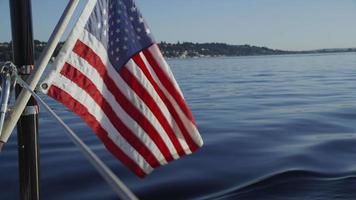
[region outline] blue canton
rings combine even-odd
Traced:
[[[154,40],[150,30],[146,24],[140,12],[133,1],[134,0],[98,0],[90,17],[85,27],[85,29],[97,38],[103,45],[106,49],[111,63],[117,71],[135,54],[150,46],[154,43]]]

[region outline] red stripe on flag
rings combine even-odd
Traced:
[[[165,95],[156,82],[149,71],[147,67],[142,59],[139,54],[136,54],[133,58],[133,59],[143,72],[154,88],[164,103],[176,122],[182,133],[191,151],[192,152],[193,152],[199,148],[197,144],[195,143],[191,137],[191,136],[185,127],[184,124],[180,118],[173,105],[172,104]]]
[[[52,97],[58,101],[63,103],[66,107],[78,114],[93,130],[100,139],[105,145],[108,150],[117,158],[120,160],[130,169],[137,175],[142,178],[147,175],[140,166],[123,152],[108,136],[108,134],[106,131],[96,119],[95,117],[90,114],[86,107],[72,97],[67,93],[53,84],[48,91],[48,95]]]
[[[114,110],[96,87],[87,77],[71,65],[66,63],[63,67],[60,73],[64,76],[71,80],[84,90],[88,94],[93,98],[93,99],[101,108],[112,124],[123,137],[127,140],[129,144],[137,150],[153,168],[154,168],[160,165],[159,161],[158,161],[154,155],[150,150],[125,124],[116,114]],[[170,154],[166,150],[163,154]]]
[[[102,77],[103,77],[107,74],[106,70],[106,66],[103,63],[99,56],[89,47],[86,44],[79,40],[78,39],[73,49],[73,53],[74,52],[78,55],[86,60],[90,65],[94,67],[101,76]]]
[[[111,79],[107,72],[106,67],[102,62],[100,58],[92,49],[82,42],[78,40],[73,50],[77,54],[88,62],[92,67],[96,69],[99,74],[102,78],[105,84],[115,97],[116,100],[126,112],[128,114],[136,121],[145,132],[149,134],[150,138],[154,141],[164,156],[167,161],[175,160],[169,151],[167,146],[157,131],[145,116],[125,97],[117,86],[115,82]]]
[[[149,50],[150,49],[144,49],[143,52],[149,63],[164,86],[172,96],[178,104],[187,117],[191,120],[192,123],[196,125],[195,120],[188,106],[183,98],[169,78],[166,74],[161,68],[160,64],[157,62],[155,58]]]
[[[178,154],[178,155],[182,156],[186,154],[185,153],[175,134],[161,110],[147,90],[143,87],[134,75],[125,67],[122,67],[119,72],[121,76],[125,81],[145,103],[150,109],[152,112],[157,118],[172,142]]]

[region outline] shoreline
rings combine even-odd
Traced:
[[[263,47],[248,45],[234,45],[223,43],[202,43],[182,42],[173,43],[161,42],[157,44],[161,50],[163,55],[168,59],[212,58],[229,57],[261,56],[282,55],[314,54],[322,54],[339,53],[356,52],[356,48],[338,48],[322,49],[310,50],[292,51],[286,50],[272,49],[267,47]],[[0,62],[12,60],[12,42],[0,42]],[[45,47],[46,46],[46,42],[35,40],[35,55],[36,59],[38,58]],[[61,47],[63,46],[64,42],[60,42],[55,51],[52,57],[56,57]]]

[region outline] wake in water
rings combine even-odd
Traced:
[[[230,199],[249,200],[253,199],[258,200],[258,199],[265,200],[291,200],[310,199],[314,200],[341,199],[355,199],[356,193],[356,187],[355,183],[356,179],[356,172],[345,174],[330,174],[304,170],[287,170],[289,171],[284,171],[264,177],[258,179],[244,186],[231,189],[227,191],[212,195],[201,199],[201,200],[214,199],[223,200]]]

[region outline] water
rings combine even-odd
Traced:
[[[136,177],[109,154],[90,130],[79,119],[51,99],[45,98],[56,111],[114,171],[141,199],[269,199],[273,200],[326,199],[356,199],[356,53],[339,54],[267,56],[224,58],[213,58],[178,60],[168,60],[192,109],[206,145],[196,153],[158,169],[151,175],[142,180]],[[43,199],[116,199],[115,195],[94,169],[69,140],[60,127],[43,111],[41,117],[41,187]],[[18,199],[18,187],[16,135],[13,135],[0,157],[0,199]]]

